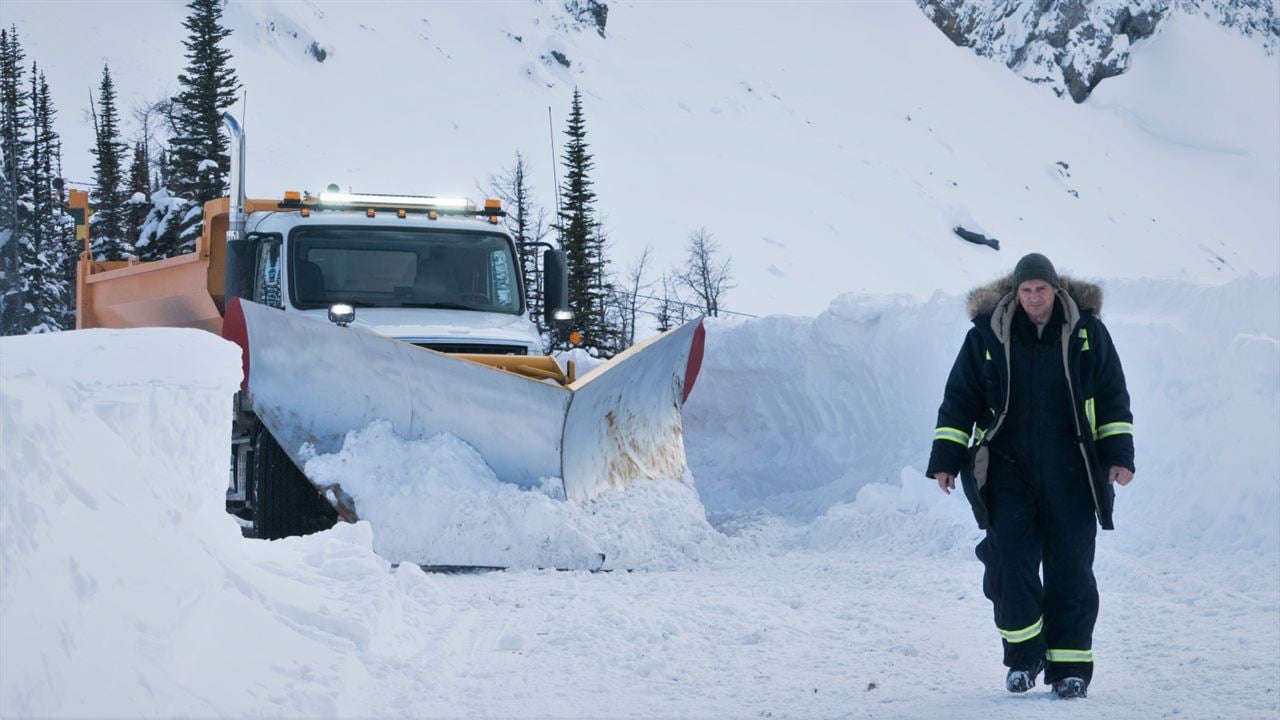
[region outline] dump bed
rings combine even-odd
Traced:
[[[194,327],[221,334],[225,295],[226,238],[229,216],[229,198],[219,198],[206,203],[204,209],[204,228],[194,252],[161,260],[143,262],[134,260],[94,261],[89,250],[88,238],[77,269],[77,328]],[[245,200],[245,214],[256,211],[281,209],[277,200]]]

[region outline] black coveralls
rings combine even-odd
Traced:
[[[1113,492],[1103,475],[1111,464],[1132,468],[1132,423],[1122,372],[1104,327],[1090,314],[1081,313],[1062,295],[1042,335],[1009,295],[1004,309],[1012,314],[1004,343],[991,330],[991,316],[978,317],[949,379],[928,472],[959,472],[980,525],[988,531],[976,552],[984,564],[984,594],[992,601],[996,626],[1002,638],[1006,666],[1029,669],[1041,658],[1047,659],[1046,682],[1077,676],[1088,682],[1092,674],[1092,633],[1098,610],[1098,591],[1092,571],[1096,533],[1095,515],[1110,529]],[[974,452],[993,429],[984,450],[983,472],[974,473]],[[969,426],[974,426],[978,442],[965,453]],[[1077,322],[1065,329],[1067,301]],[[1102,407],[1106,422],[1099,426],[1094,406]],[[1093,350],[1084,338],[1094,337]],[[1063,352],[1065,339],[1074,343]]]
[[[976,552],[985,565],[983,592],[993,603],[996,626],[1002,630],[1005,664],[1010,667],[1029,668],[1051,648],[1089,650],[1098,609],[1098,594],[1092,567],[1095,552],[1096,520],[1084,461],[1077,445],[1071,398],[1063,367],[1060,334],[1062,311],[1059,306],[1041,335],[1019,307],[1013,321],[1010,352],[1011,374],[1008,414],[1003,431],[993,440],[985,500],[990,520],[986,535]],[[1053,663],[1045,673],[1046,683],[1070,675],[1089,681],[1093,662]],[[1042,632],[1019,642],[1019,631],[1035,626],[1043,618]],[[1040,572],[1042,562],[1044,578],[1042,587]]]

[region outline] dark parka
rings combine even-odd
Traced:
[[[988,528],[989,520],[983,495],[990,459],[990,444],[998,437],[1008,413],[1011,329],[1018,305],[1011,275],[970,292],[967,309],[973,322],[949,376],[938,418],[927,475],[943,472],[958,475],[980,528]],[[1114,529],[1112,517],[1114,491],[1107,479],[1110,466],[1120,466],[1134,471],[1133,425],[1123,371],[1109,334],[1098,316],[1103,301],[1100,287],[1063,276],[1056,300],[1064,321],[1060,326],[1064,371],[1073,400],[1076,443],[1084,459],[1098,520],[1104,529]]]

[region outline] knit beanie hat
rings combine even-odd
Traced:
[[[1038,253],[1030,253],[1021,258],[1015,268],[1013,276],[1015,289],[1027,280],[1040,279],[1055,287],[1060,287],[1060,280],[1051,261],[1043,255]]]

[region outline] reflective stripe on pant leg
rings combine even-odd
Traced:
[[[1036,622],[1029,626],[1018,630],[1005,630],[997,627],[997,630],[1004,639],[1011,643],[1020,643],[1035,638],[1042,632],[1044,619],[1042,615]]]
[[[1051,662],[1093,662],[1093,654],[1091,649],[1064,649],[1052,648],[1047,650],[1046,655],[1046,659]]]

